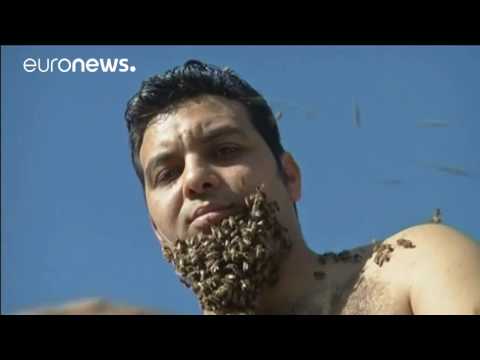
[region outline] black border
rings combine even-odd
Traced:
[[[474,350],[471,356],[478,352],[478,334],[479,316],[189,316],[185,315],[133,316],[34,316],[6,315],[0,318],[4,323],[2,327],[7,337],[2,343],[11,346],[16,339],[21,348],[53,350],[66,345],[64,355],[74,354],[93,345],[108,345],[109,351],[120,350],[120,354],[128,355],[123,351],[132,347],[137,352],[133,358],[142,358],[137,353],[146,349],[153,349],[153,356],[174,356],[178,359],[190,356],[210,358],[212,354],[233,357],[244,352],[250,357],[255,357],[265,349],[267,359],[277,356],[298,358],[319,357],[333,356],[342,358],[351,354],[360,358],[364,356],[398,356],[403,353],[411,359],[421,356],[432,357],[435,351],[440,351],[445,356],[449,348],[455,349],[452,358],[459,358],[460,354],[470,348]],[[425,355],[419,353],[418,348],[426,347],[428,351]],[[40,343],[40,348],[31,345]],[[306,351],[312,354],[302,355]],[[205,344],[212,344],[209,349]]]
[[[346,355],[351,351],[358,356],[395,356],[406,350],[410,358],[419,355],[414,348],[419,345],[429,345],[429,357],[433,356],[433,351],[454,345],[457,351],[455,358],[468,346],[477,346],[480,316],[422,316],[418,317],[384,316],[219,316],[199,316],[177,315],[146,316],[59,316],[5,315],[0,317],[7,336],[3,344],[12,345],[16,339],[20,345],[16,349],[59,349],[65,345],[65,356],[83,349],[90,349],[90,356],[100,355],[91,351],[90,346],[107,345],[109,349],[109,358],[118,349],[125,356],[125,349],[138,342],[146,349],[154,348],[152,356],[167,356],[186,357],[190,350],[195,357],[210,356],[212,351],[202,351],[204,344],[214,339],[216,350],[222,342],[226,350],[217,349],[218,355],[233,356],[245,352],[252,357],[261,352],[253,351],[256,346],[263,345],[268,349],[267,358],[273,357],[276,350],[288,358],[292,352],[294,359],[310,356],[326,357],[331,350],[334,357]],[[15,26],[2,33],[1,45],[260,45],[475,45],[480,45],[480,36],[474,27],[452,30],[430,28],[427,32],[403,28],[390,32],[379,29],[370,30],[348,27],[344,33],[337,27],[312,27],[308,29],[271,27],[268,31],[251,30],[249,34],[243,30],[235,33],[216,28],[204,29],[186,35],[167,25],[153,29],[144,29],[135,32],[130,29],[105,28],[100,30],[81,30],[65,29],[61,31],[38,27],[35,31],[20,31]],[[241,337],[246,339],[243,347],[234,346]],[[385,345],[391,349],[386,352],[380,348]],[[313,351],[311,355],[301,355],[305,351]],[[455,345],[456,335],[462,345]],[[134,358],[142,357],[134,353]]]
[[[480,45],[480,32],[477,25],[478,21],[470,20],[466,17],[455,23],[450,19],[446,21],[438,20],[437,26],[424,19],[406,18],[397,21],[400,25],[394,28],[395,20],[385,17],[382,23],[365,18],[349,21],[348,17],[336,19],[334,15],[323,14],[319,19],[316,13],[300,17],[294,13],[287,19],[276,19],[275,14],[260,19],[259,15],[252,16],[239,20],[223,15],[212,13],[211,18],[203,17],[192,20],[187,17],[180,20],[174,15],[157,18],[136,18],[132,15],[122,23],[117,18],[113,24],[108,23],[109,17],[102,19],[103,24],[97,28],[93,23],[94,19],[84,19],[79,27],[66,19],[50,22],[47,18],[40,23],[34,20],[31,24],[23,26],[3,26],[0,41],[1,45],[260,45],[440,45]],[[110,19],[116,17],[110,13]]]

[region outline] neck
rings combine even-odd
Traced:
[[[299,227],[295,227],[295,231],[292,235],[292,241],[293,245],[291,250],[280,267],[279,275],[279,279],[276,285],[271,288],[267,285],[260,296],[257,309],[257,314],[285,314],[291,311],[292,305],[296,303],[314,288],[318,288],[318,282],[312,274],[320,268],[317,259],[317,255],[307,247],[304,240]]]

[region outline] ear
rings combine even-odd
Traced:
[[[301,196],[301,174],[300,169],[298,165],[291,154],[286,151],[281,157],[281,161],[288,191],[290,195],[291,200],[295,202],[299,200]]]

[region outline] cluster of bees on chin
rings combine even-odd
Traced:
[[[236,214],[224,219],[217,225],[211,225],[209,233],[199,233],[187,239],[177,239],[172,247],[163,246],[163,252],[167,260],[174,265],[177,274],[184,285],[192,289],[199,301],[203,311],[218,314],[254,314],[259,293],[266,286],[273,286],[278,282],[280,264],[292,246],[287,229],[278,222],[276,214],[280,209],[276,201],[268,202],[263,186],[258,186],[254,192],[244,198],[244,207]]]

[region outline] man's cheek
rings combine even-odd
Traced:
[[[158,240],[162,244],[169,245],[173,244],[176,238],[175,231],[172,231],[171,226],[170,228],[163,222],[158,220],[163,218],[159,215],[154,213],[150,215],[150,222],[153,230]]]
[[[265,189],[270,185],[265,182],[265,178],[260,177],[252,171],[249,170],[242,173],[242,175],[238,177],[238,181],[236,186],[239,190],[238,192],[244,197],[250,194],[255,192],[255,189],[263,184]]]

